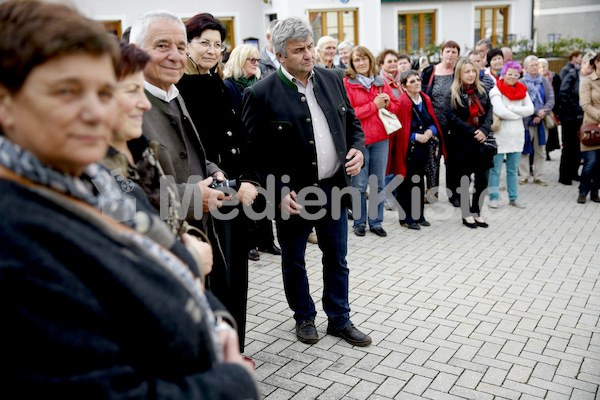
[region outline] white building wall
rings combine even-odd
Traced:
[[[440,43],[446,40],[456,40],[465,50],[473,48],[474,12],[476,6],[510,6],[508,32],[516,34],[518,38],[531,37],[532,0],[486,1],[403,1],[382,3],[378,0],[350,0],[345,4],[338,0],[271,0],[266,3],[262,0],[171,0],[167,2],[163,0],[77,0],[75,3],[81,12],[90,17],[103,20],[121,20],[123,30],[132,24],[142,13],[157,9],[168,9],[184,19],[201,12],[210,12],[216,17],[234,17],[235,43],[240,45],[245,38],[252,37],[258,38],[260,47],[266,46],[265,32],[269,21],[269,15],[274,14],[280,19],[290,16],[300,16],[308,19],[308,10],[358,9],[358,20],[359,44],[366,46],[375,54],[384,48],[397,49],[397,16],[399,12],[412,11],[436,11],[436,42]]]
[[[122,31],[132,25],[140,15],[146,12],[159,9],[165,9],[172,12],[182,18],[188,18],[200,13],[207,12],[212,14],[216,17],[234,17],[234,35],[236,44],[242,44],[244,39],[250,37],[259,38],[261,47],[266,45],[265,29],[263,22],[263,0],[171,0],[167,1],[161,0],[78,0],[74,3],[80,11],[88,17],[100,20],[122,20]]]
[[[516,34],[518,38],[531,36],[531,25],[532,7],[531,0],[514,0],[510,1],[402,1],[381,3],[381,10],[382,26],[381,30],[382,38],[382,46],[397,49],[397,17],[399,13],[407,12],[436,12],[436,44],[449,40],[455,40],[461,47],[463,54],[474,47],[474,32],[475,8],[481,6],[489,7],[509,5],[508,32]]]
[[[380,27],[381,25],[380,0],[350,0],[348,3],[344,4],[338,0],[322,0],[318,1],[304,0],[271,0],[271,4],[264,7],[264,15],[276,13],[279,20],[289,16],[301,16],[308,20],[309,15],[309,11],[330,10],[358,9],[358,44],[365,46],[372,49],[381,47]],[[319,38],[314,38],[316,42]]]

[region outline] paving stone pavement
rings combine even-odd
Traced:
[[[389,235],[383,239],[369,232],[362,239],[349,232],[350,301],[352,322],[372,337],[374,344],[365,348],[351,346],[342,340],[325,334],[327,321],[320,302],[322,290],[321,253],[317,245],[308,244],[306,258],[312,296],[317,306],[317,329],[321,338],[317,344],[307,345],[296,340],[292,313],[288,307],[282,285],[280,257],[261,253],[261,261],[250,263],[250,283],[248,305],[248,329],[245,354],[256,362],[256,376],[265,399],[484,399],[553,399],[600,400],[600,204],[588,201],[586,205],[576,204],[577,187],[557,184],[560,151],[554,151],[545,166],[549,187],[530,184],[519,186],[519,198],[528,208],[517,209],[508,205],[507,192],[501,190],[500,208],[493,210],[484,205],[482,215],[491,226],[487,229],[470,229],[462,225],[459,212],[441,194],[439,202],[425,206],[425,216],[433,225],[415,232],[400,226],[394,211],[385,211],[384,227]]]

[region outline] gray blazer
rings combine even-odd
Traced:
[[[152,108],[143,114],[143,132],[146,137],[159,143],[161,147],[158,155],[158,159],[166,175],[174,178],[180,198],[183,200],[187,188],[189,194],[194,193],[188,186],[206,178],[221,170],[216,164],[206,159],[205,152],[196,129],[193,123],[183,100],[180,95],[175,99],[182,110],[182,114],[171,114],[162,101],[146,91],[146,95],[152,104]],[[187,147],[183,136],[185,131],[195,133],[190,139],[194,144],[192,148]],[[187,211],[186,220],[194,220],[194,201],[191,201]],[[193,168],[190,164],[190,160],[198,160],[199,164]],[[197,171],[196,176],[189,180],[192,170]]]

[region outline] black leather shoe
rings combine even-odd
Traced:
[[[370,228],[370,231],[381,237],[386,237],[387,235],[386,231],[381,227],[377,227],[373,228]]]
[[[466,219],[462,218],[464,219],[462,220],[464,225],[470,228],[477,228],[478,226],[478,224],[476,222],[472,223],[467,222]]]
[[[432,225],[427,221],[423,219],[424,220],[417,221],[417,223],[421,226],[423,226],[428,227]]]
[[[358,330],[352,323],[340,330],[336,330],[329,325],[328,324],[327,330],[327,334],[338,337],[342,338],[352,345],[363,347],[370,345],[372,342],[371,338],[367,335]]]
[[[489,227],[489,224],[484,221],[479,221],[475,220],[475,222],[478,227],[485,228]]]
[[[299,341],[308,344],[313,344],[317,343],[319,339],[315,325],[313,320],[308,321],[296,322],[296,335]]]
[[[259,247],[258,251],[269,253],[275,255],[281,255],[281,251],[279,247],[278,247],[274,244],[271,245],[267,247]]]
[[[354,227],[354,233],[358,236],[365,236],[366,233],[366,229],[364,225],[356,225],[358,226]]]
[[[597,193],[595,194],[591,194],[590,199],[592,200],[590,201],[596,202],[600,202],[600,198],[598,194]]]
[[[253,261],[257,261],[260,260],[260,256],[257,250],[258,249],[250,249],[248,253],[248,259]]]
[[[585,194],[579,194],[577,201],[577,203],[584,204],[586,203],[586,199],[587,195]]]
[[[401,226],[404,226],[408,228],[408,229],[419,230],[422,228],[415,222],[408,223],[403,221],[400,221]]]

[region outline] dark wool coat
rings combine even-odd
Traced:
[[[56,398],[61,399],[146,399],[150,398],[189,399],[259,399],[259,393],[251,375],[238,364],[215,364],[208,326],[201,322],[207,318],[177,277],[167,269],[156,264],[139,247],[128,245],[114,236],[114,229],[90,220],[62,204],[21,185],[4,180],[0,180],[0,273],[0,307],[4,325],[0,332],[0,359],[2,364],[3,394],[8,399]],[[180,246],[173,251],[197,273],[190,255]]]
[[[474,132],[479,128],[486,136],[491,132],[491,128],[493,117],[492,107],[488,95],[485,91],[482,93],[476,92],[485,112],[483,116],[479,116],[480,126],[476,127],[467,123],[470,115],[468,105],[468,96],[464,93],[460,94],[461,102],[456,109],[452,108],[451,101],[451,93],[449,92],[445,101],[446,107],[445,113],[447,121],[447,126],[449,130],[448,134],[444,137],[448,142],[452,141],[452,148],[456,150],[456,154],[450,154],[450,157],[456,157],[454,162],[461,163],[473,166],[483,163],[487,163],[491,160],[485,159],[481,159],[481,145],[474,137]]]

